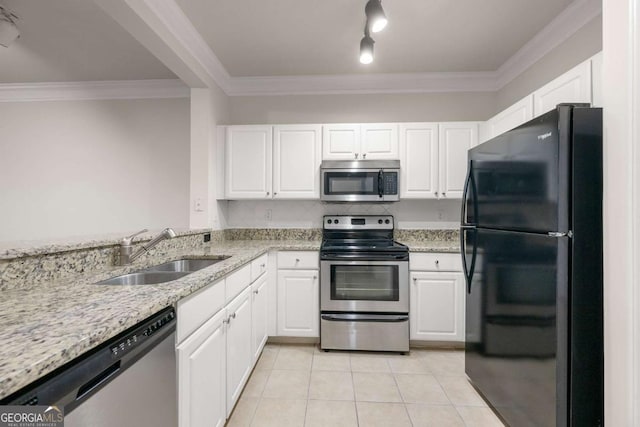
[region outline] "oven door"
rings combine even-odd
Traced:
[[[321,200],[326,201],[342,201],[349,202],[360,201],[364,202],[387,201],[396,201],[399,199],[398,192],[398,170],[370,169],[322,169],[321,186]]]
[[[322,260],[321,265],[321,310],[327,312],[357,312],[370,313],[374,312],[395,313],[408,313],[409,307],[409,273],[407,261],[378,261],[356,260],[343,261],[333,260]]]

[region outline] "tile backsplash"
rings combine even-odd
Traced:
[[[460,200],[404,200],[393,203],[325,203],[318,201],[298,201],[269,200],[265,201],[228,201],[225,211],[225,220],[227,228],[322,228],[322,215],[358,215],[362,214],[377,215],[394,215],[397,229],[450,229],[459,227]]]

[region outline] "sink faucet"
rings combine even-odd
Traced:
[[[131,263],[141,255],[149,250],[165,239],[176,237],[175,232],[170,228],[165,228],[160,234],[144,245],[134,253],[132,253],[133,248],[132,243],[133,238],[138,235],[147,232],[149,229],[144,229],[129,236],[122,239],[120,245],[120,254],[119,265],[123,266]]]

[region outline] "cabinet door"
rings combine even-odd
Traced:
[[[361,139],[360,158],[369,160],[382,159],[399,159],[398,128],[398,124],[386,123],[378,124],[365,124],[361,125]]]
[[[252,293],[252,329],[251,333],[252,339],[252,350],[254,363],[257,360],[267,340],[268,314],[268,297],[267,274],[263,274],[257,281],[253,283],[251,287]]]
[[[448,122],[450,123],[439,123],[439,197],[453,199],[462,197],[463,188],[467,170],[467,151],[476,145],[478,140],[478,122]]]
[[[274,198],[285,199],[319,199],[319,180],[320,174],[319,169],[321,161],[321,125],[288,125],[288,126],[274,126],[274,153],[273,192]]]
[[[223,426],[226,418],[225,391],[225,363],[226,347],[225,330],[223,321],[226,317],[225,310],[221,310],[181,344],[177,348],[179,427],[198,427]]]
[[[438,191],[438,123],[408,123],[400,125],[400,145],[401,177],[400,181],[401,189],[401,198],[436,198]]]
[[[277,280],[277,327],[278,335],[283,336],[314,337],[319,337],[319,276],[317,270],[279,270]]]
[[[322,160],[338,160],[345,159],[349,160],[359,158],[360,150],[360,124],[330,124],[322,126]]]
[[[225,195],[227,199],[260,199],[271,198],[272,187],[272,126],[229,126],[227,130],[225,146]]]
[[[503,111],[492,118],[487,122],[489,127],[489,139],[499,135],[529,121],[534,117],[533,112],[533,95],[529,95],[522,99]]]
[[[538,116],[555,108],[557,104],[564,103],[590,103],[592,99],[591,86],[591,61],[588,60],[572,69],[549,83],[533,93],[534,101],[534,115]]]
[[[251,333],[252,326],[251,309],[251,287],[248,287],[229,304],[226,309],[227,315],[227,371],[226,382],[227,396],[226,400],[227,404],[227,415],[230,414],[236,402],[240,395],[253,366],[252,338]]]
[[[411,276],[410,313],[410,338],[416,340],[452,341],[463,342],[465,338],[464,327],[464,310],[465,296],[464,279],[462,273],[428,272],[412,272]]]

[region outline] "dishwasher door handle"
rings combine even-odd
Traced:
[[[87,395],[91,393],[91,391],[95,389],[108,380],[114,375],[120,371],[120,367],[121,361],[119,360],[104,370],[93,378],[82,385],[79,389],[75,400],[78,401],[85,397]]]

